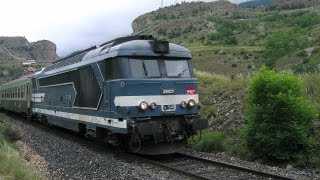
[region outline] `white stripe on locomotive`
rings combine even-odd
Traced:
[[[45,97],[45,93],[35,93],[37,94],[32,94],[32,101],[35,102],[42,102]]]
[[[120,128],[127,128],[127,120],[124,120],[120,121],[117,119],[108,118],[104,117],[93,116],[80,114],[64,112],[37,108],[33,108],[33,112],[55,116],[64,118],[69,119],[87,122],[92,123],[109,126]]]

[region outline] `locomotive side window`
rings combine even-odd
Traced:
[[[112,59],[108,59],[98,62],[99,66],[100,69],[105,81],[109,80],[126,78],[129,75],[127,75],[130,70],[128,66],[127,58],[114,58]]]
[[[176,61],[170,60],[165,60],[165,67],[167,72],[167,76],[170,77],[191,77],[191,75],[189,67],[187,60],[174,60]]]
[[[131,69],[132,77],[137,78],[149,78],[160,77],[160,72],[158,62],[158,60],[147,60],[135,59],[131,59],[129,60]]]
[[[105,80],[115,79],[117,76],[117,64],[116,59],[111,59],[113,60],[106,60],[99,62],[99,66],[102,74],[103,74]]]

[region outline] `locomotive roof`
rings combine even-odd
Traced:
[[[175,44],[169,43],[169,52],[165,54],[154,53],[152,44],[157,40],[153,38],[146,38],[143,36],[145,38],[134,37],[130,37],[128,41],[121,38],[115,39],[121,41],[113,41],[105,43],[102,46],[95,48],[92,47],[87,50],[81,51],[74,55],[63,59],[45,68],[38,76],[53,74],[63,71],[76,68],[84,65],[103,60],[108,58],[117,57],[137,57],[141,56],[154,57],[173,57],[191,59],[191,54],[189,50],[181,46]]]

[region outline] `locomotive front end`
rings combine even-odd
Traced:
[[[199,111],[200,108],[198,82],[194,76],[193,71],[190,52],[186,49],[178,45],[170,44],[166,41],[146,40],[137,40],[124,43],[118,47],[117,52],[122,54],[111,60],[102,61],[100,64],[101,71],[105,76],[106,79],[114,79],[110,81],[105,81],[105,94],[109,94],[111,100],[109,106],[111,110],[111,116],[121,120],[126,121],[128,135],[126,140],[128,146],[132,152],[151,155],[158,154],[167,154],[176,152],[182,149],[187,143],[187,139],[208,126],[208,121],[200,118]]]

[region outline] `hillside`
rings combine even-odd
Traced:
[[[47,65],[54,61],[58,59],[56,52],[56,45],[50,41],[44,40],[39,41],[35,42],[30,42],[24,37],[0,37],[0,83],[19,77],[23,72],[25,68],[21,64],[26,60],[36,60],[36,68]]]
[[[273,1],[272,7],[280,7],[272,9],[270,5],[264,8],[243,8],[224,0],[213,2],[196,2],[179,4],[165,8],[161,8],[155,11],[143,15],[134,20],[132,24],[135,33],[149,26],[151,28],[144,33],[151,34],[161,39],[171,39],[169,40],[187,47],[192,51],[194,59],[194,66],[198,70],[227,75],[233,77],[243,74],[249,74],[264,64],[279,70],[290,69],[297,73],[317,71],[320,60],[319,44],[320,40],[320,2],[307,0],[299,2],[304,4],[301,6],[289,6],[292,8],[282,8],[284,4],[294,4],[298,1]],[[311,4],[313,3],[313,7],[307,7]]]

